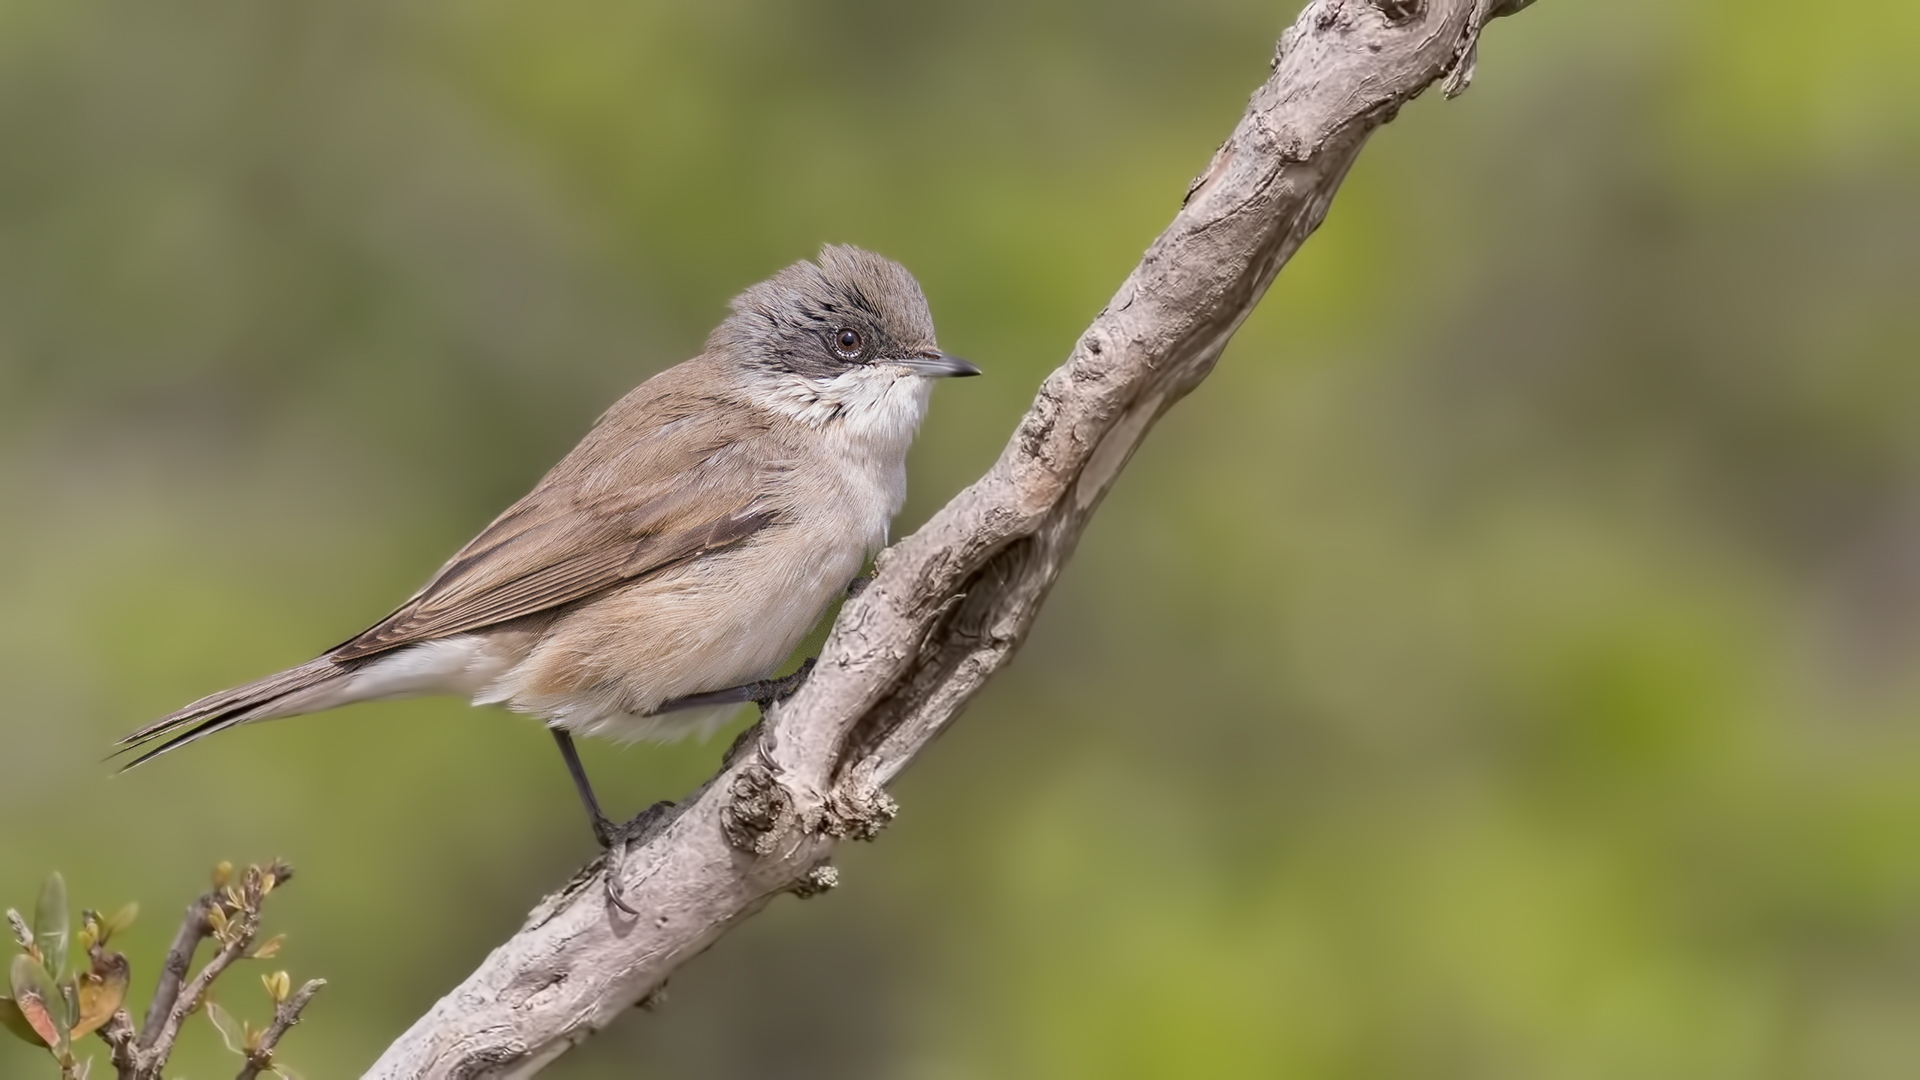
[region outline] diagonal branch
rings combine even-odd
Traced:
[[[260,1034],[257,1043],[245,1051],[246,1063],[236,1076],[236,1080],[256,1080],[262,1071],[274,1071],[274,1057],[279,1042],[291,1028],[299,1023],[303,1011],[314,995],[327,984],[324,979],[311,979],[283,999],[276,1002],[274,1017]]]
[[[616,886],[641,919],[614,910],[596,884],[606,870],[596,862],[539,905],[521,930],[393,1044],[367,1075],[378,1078],[528,1076],[655,991],[673,970],[783,891],[810,894],[833,884],[827,859],[839,839],[872,837],[894,813],[884,788],[935,738],[991,676],[1010,660],[1104,495],[1159,415],[1201,382],[1283,265],[1318,225],[1369,134],[1441,78],[1463,90],[1485,21],[1523,8],[1531,0],[1312,0],[1280,39],[1269,79],[1254,94],[1243,118],[1190,188],[1177,215],[1040,391],[995,466],[915,533],[881,555],[872,584],[844,607],[806,688],[771,714],[760,735],[650,834],[632,842]]]
[[[191,966],[192,959],[201,941],[214,932],[207,920],[209,911],[219,900],[217,891],[200,896],[190,905],[165,958],[156,988],[142,1024],[140,1040],[140,1048],[150,1050],[159,1036],[163,1020],[171,1013]]]

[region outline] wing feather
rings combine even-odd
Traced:
[[[382,621],[327,654],[335,661],[346,661],[425,641],[473,631],[575,602],[637,578],[737,544],[780,519],[777,500],[770,495],[784,471],[764,415],[731,402],[682,391],[674,369],[637,389],[610,410],[593,431],[532,490],[451,559],[421,591]]]

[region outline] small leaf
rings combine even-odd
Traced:
[[[96,947],[92,952],[92,969],[78,977],[78,1018],[72,1030],[73,1038],[82,1038],[101,1027],[123,1003],[130,979],[130,965],[123,955]]]
[[[34,1045],[43,1046],[48,1045],[11,997],[0,996],[0,1025],[24,1041]]]
[[[216,865],[212,877],[212,885],[215,890],[225,887],[231,879],[233,871],[233,863],[224,860]]]
[[[90,1073],[91,1064],[93,1059],[90,1057],[77,1063],[70,1072],[74,1080],[87,1080]]]
[[[64,1040],[64,1026],[55,1020],[52,1011],[60,1000],[60,991],[40,963],[30,956],[20,953],[14,957],[9,972],[14,1005],[43,1044],[58,1051]]]
[[[90,908],[84,908],[80,914],[80,928],[75,936],[76,953],[84,955],[88,953],[94,943],[99,941],[102,934],[102,920],[98,912]]]
[[[228,918],[224,908],[216,904],[208,909],[207,916],[207,921],[216,934],[224,937],[229,924]]]
[[[43,955],[46,970],[56,978],[64,972],[71,935],[66,885],[62,876],[56,871],[46,881],[36,906],[33,925],[33,939]]]
[[[270,1067],[271,1072],[282,1080],[304,1080],[301,1074],[284,1065],[275,1064]]]
[[[243,1047],[244,1027],[234,1016],[212,1000],[205,1002],[205,1011],[221,1037],[224,1044],[228,1050],[236,1054],[245,1055]]]
[[[102,923],[101,942],[105,943],[112,935],[126,930],[136,921],[140,910],[137,902],[128,902]]]
[[[277,955],[285,941],[285,934],[276,934],[258,946],[250,955],[255,959],[269,959]]]
[[[15,955],[10,964],[8,986],[15,1001],[25,994],[35,992],[40,978],[45,974],[34,957],[25,954]]]
[[[270,998],[277,1004],[284,1002],[290,993],[290,977],[284,969],[268,975],[262,975],[262,981]]]

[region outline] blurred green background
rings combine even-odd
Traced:
[[[899,786],[903,815],[878,844],[845,851],[840,892],[775,906],[676,977],[666,1007],[630,1017],[549,1071],[556,1078],[1870,1078],[1920,1071],[1920,78],[1920,5],[1868,0],[1825,15],[1782,1],[1550,0],[1490,29],[1475,89],[1453,104],[1428,95],[1375,137],[1329,217],[1200,390],[1168,416],[1116,488],[1016,664]],[[269,908],[293,975],[331,980],[283,1052],[310,1080],[355,1075],[593,849],[559,760],[535,723],[445,700],[371,706],[227,735],[121,777],[99,760],[113,738],[190,698],[304,659],[379,617],[557,458],[617,394],[696,350],[734,292],[832,240],[874,246],[918,272],[948,346],[990,374],[941,388],[916,455],[904,533],[988,465],[1034,391],[1161,227],[1240,112],[1295,4],[1233,0],[826,2],[3,0],[0,43],[0,903],[28,906],[47,870],[64,869],[78,903],[146,905],[128,948],[144,989],[181,908],[217,859],[290,858],[304,875]],[[587,751],[605,795],[626,811],[686,791],[714,768],[720,743]],[[175,1070],[202,1079],[235,1070],[201,1024]],[[51,1076],[44,1057],[0,1039],[0,1077]],[[266,998],[243,972],[222,1002],[260,1020]]]

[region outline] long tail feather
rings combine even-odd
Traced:
[[[138,750],[139,754],[121,768],[125,771],[170,751],[218,731],[250,721],[295,714],[301,710],[289,707],[289,698],[349,674],[358,665],[338,663],[323,657],[244,685],[202,698],[130,734],[118,743],[114,756]]]

